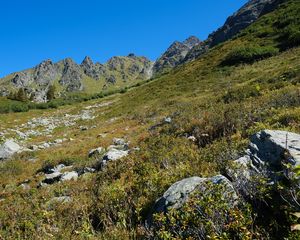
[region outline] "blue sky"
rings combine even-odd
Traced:
[[[125,55],[132,52],[138,55],[142,55],[154,60],[175,40],[183,40],[191,35],[195,35],[201,39],[205,39],[209,33],[221,26],[229,15],[245,4],[246,0],[160,0],[86,0],[82,1],[60,0],[43,1],[39,0],[3,0],[0,4],[0,23],[0,78],[12,72],[18,71],[32,67],[45,59],[56,61],[69,57],[80,63],[86,55],[91,56],[94,61],[105,62],[112,56]]]

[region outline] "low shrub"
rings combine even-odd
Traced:
[[[226,56],[221,65],[235,65],[245,63],[252,63],[258,60],[261,60],[275,55],[279,53],[279,49],[276,48],[271,46],[263,46],[249,45],[247,46],[239,47],[230,51],[228,55]]]

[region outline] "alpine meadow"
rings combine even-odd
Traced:
[[[300,13],[300,0],[250,0],[238,10],[218,29],[212,33],[203,41],[194,36],[188,37],[184,42],[176,41],[155,61],[133,54],[112,57],[105,63],[94,63],[91,57],[87,57],[78,65],[71,57],[57,62],[46,60],[32,68],[10,74],[0,79],[0,239],[205,239],[284,239],[300,239]]]

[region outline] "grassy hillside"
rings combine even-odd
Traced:
[[[282,129],[300,133],[300,78],[299,15],[300,5],[298,0],[291,0],[282,5],[278,10],[266,15],[235,38],[214,48],[200,59],[175,69],[170,73],[125,93],[48,110],[34,110],[24,113],[12,113],[0,115],[0,131],[20,126],[33,118],[43,118],[56,117],[62,119],[68,114],[76,114],[84,109],[96,106],[93,113],[96,118],[85,121],[80,120],[71,126],[58,126],[51,135],[32,137],[27,144],[34,144],[63,137],[67,139],[62,145],[34,152],[25,152],[6,162],[0,163],[0,236],[5,239],[124,239],[145,238],[152,235],[143,226],[156,199],[161,196],[172,183],[183,178],[193,176],[211,176],[223,171],[231,160],[236,159],[246,147],[250,135],[261,129]],[[36,188],[42,177],[38,172],[46,166],[62,163],[69,164],[75,168],[94,165],[96,160],[88,157],[89,150],[100,146],[108,147],[114,137],[122,137],[130,141],[132,147],[139,147],[140,151],[133,152],[127,157],[115,162],[111,162],[106,169],[95,174],[90,174],[75,181],[56,184],[43,188]],[[272,219],[261,220],[262,216],[250,207],[248,213],[239,217],[248,220],[236,226],[235,231],[241,233],[240,239],[299,239],[299,234],[290,232],[291,219],[275,206],[270,206],[275,213]],[[59,204],[54,208],[48,206],[50,198],[68,195],[74,200],[70,203]],[[157,237],[167,239],[175,239],[176,234],[167,228],[160,231]],[[19,185],[24,181],[29,182],[30,190],[24,189]],[[189,141],[186,136],[196,136],[197,142]],[[15,132],[8,130],[7,136],[15,137]],[[164,117],[171,117],[171,123],[165,123]],[[81,131],[80,126],[86,126],[89,130]]]

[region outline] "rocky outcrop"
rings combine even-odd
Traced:
[[[44,61],[34,68],[34,73],[33,77],[35,82],[39,85],[42,86],[46,86],[50,84],[55,80],[58,78],[59,74],[57,67],[55,66],[51,60],[48,60]]]
[[[21,149],[21,148],[17,143],[12,140],[7,140],[1,145],[0,146],[0,160],[4,160],[9,158],[14,154],[20,151]]]
[[[263,130],[251,136],[249,147],[246,151],[245,155],[233,162],[235,166],[236,164],[237,170],[233,173],[230,169],[228,175],[234,179],[242,177],[248,179],[252,176],[262,172],[266,175],[273,180],[279,179],[277,173],[284,173],[288,178],[290,173],[290,169],[286,167],[288,163],[291,167],[291,169],[295,167],[300,165],[300,135],[295,133],[285,131],[267,130]]]
[[[33,81],[32,77],[28,71],[23,71],[25,72],[20,72],[15,74],[12,79],[11,81],[14,86],[18,88],[25,87],[29,86]]]
[[[200,44],[200,40],[196,37],[192,36],[182,42],[176,41],[167,49],[167,50],[155,63],[153,67],[153,74],[155,75],[171,69],[173,68],[183,61],[189,51],[195,46],[199,44]]]
[[[230,39],[257,20],[261,16],[275,9],[281,1],[279,0],[251,0],[247,3],[235,13],[226,20],[225,24],[216,31],[209,35],[208,39],[202,43],[195,46],[189,51],[185,58],[182,62],[187,62],[193,60],[197,58],[206,52],[211,48],[217,45]]]
[[[283,163],[289,163],[295,166],[300,166],[300,135],[295,133],[284,131],[264,130],[259,132],[252,136],[250,140],[251,142],[249,147],[251,159],[253,159],[253,163],[258,166],[260,165],[267,164],[271,167],[277,169],[275,168],[281,167]]]
[[[61,80],[59,81],[61,85],[66,86],[67,86],[67,91],[73,92],[71,91],[77,91],[82,90],[82,71],[81,69],[72,59],[68,58],[63,61],[64,67]]]
[[[82,68],[85,74],[86,75],[96,80],[99,80],[101,76],[105,75],[105,67],[101,64],[100,63],[94,64],[90,57],[87,56],[83,61],[81,64],[81,68]]]
[[[96,148],[89,151],[88,155],[90,158],[94,158],[98,161],[97,166],[98,169],[102,169],[104,167],[109,163],[107,162],[115,161],[127,156],[129,153],[129,142],[126,142],[124,139],[120,138],[114,138],[113,141],[113,145],[111,145],[106,149],[105,149],[101,147]]]

